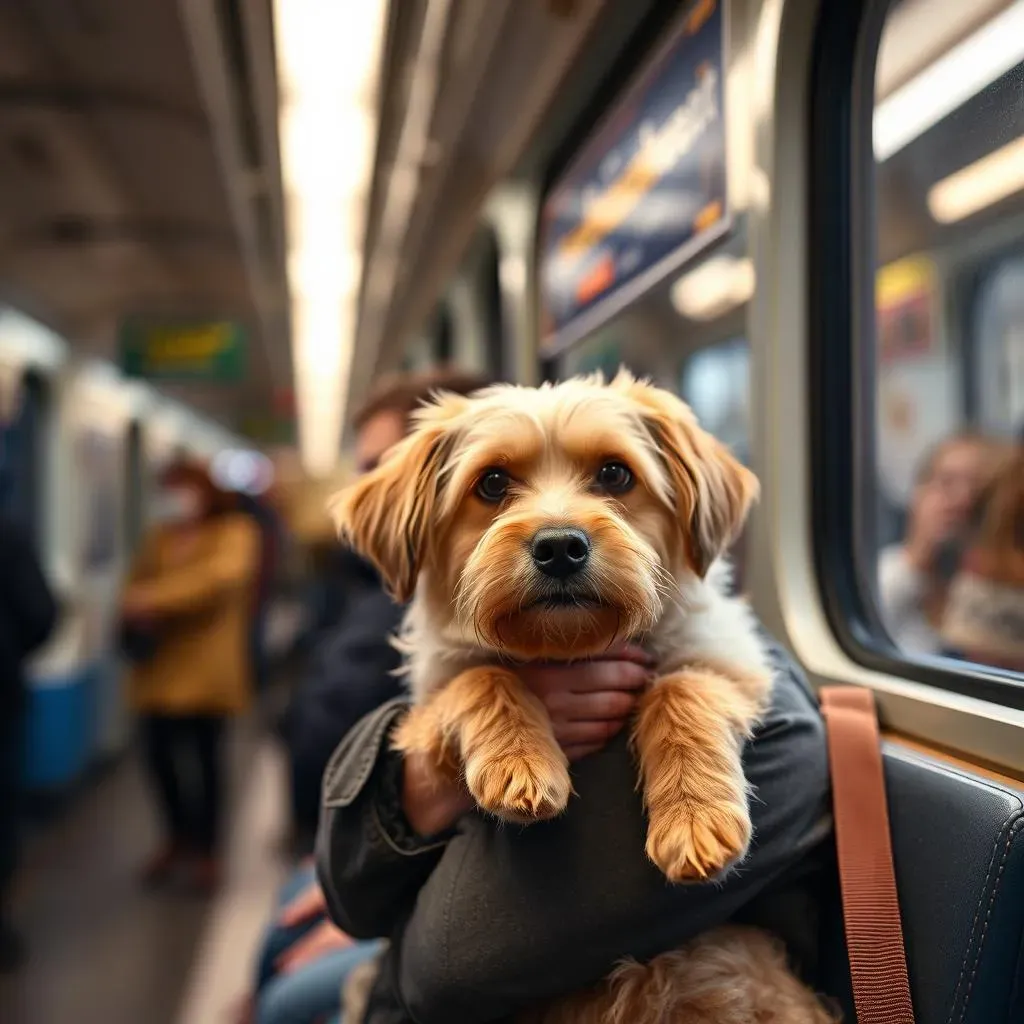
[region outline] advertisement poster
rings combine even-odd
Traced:
[[[724,89],[724,17],[722,0],[699,0],[689,11],[676,33],[614,108],[546,198],[541,215],[540,280],[543,354],[549,357],[591,331],[688,261],[728,230]]]
[[[934,352],[937,342],[939,284],[936,267],[928,257],[914,256],[897,261],[879,269],[876,279],[876,304],[879,366],[884,367],[910,359],[928,356]]]

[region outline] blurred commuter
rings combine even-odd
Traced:
[[[23,943],[8,918],[9,891],[18,862],[18,839],[23,767],[24,712],[27,697],[24,673],[25,659],[46,641],[53,629],[57,616],[56,604],[42,572],[30,538],[21,525],[0,514],[0,970],[14,969],[24,957]],[[0,473],[0,489],[5,485],[6,476]]]
[[[311,668],[298,686],[283,726],[291,765],[293,817],[298,833],[313,836],[317,826],[322,775],[338,739],[368,712],[403,692],[401,682],[392,674],[401,661],[389,638],[400,623],[402,611],[386,594],[375,568],[352,552],[337,546],[331,563],[339,585],[333,608],[336,615],[311,657]],[[354,417],[356,470],[362,474],[373,468],[388,449],[406,434],[411,412],[438,389],[464,394],[486,385],[484,378],[458,370],[440,369],[427,373],[383,378]]]
[[[268,681],[268,665],[266,647],[268,614],[284,544],[284,530],[279,516],[264,498],[245,494],[237,494],[239,511],[251,518],[260,534],[260,549],[259,566],[254,586],[254,598],[251,612],[250,649],[254,679],[259,689],[263,689]]]
[[[202,889],[212,888],[219,879],[218,843],[224,813],[223,748],[226,721],[248,708],[252,690],[250,627],[253,590],[258,569],[260,538],[250,518],[231,509],[228,497],[213,485],[204,467],[179,460],[162,474],[158,526],[147,536],[129,578],[123,600],[124,629],[137,637],[137,653],[130,684],[131,701],[140,716],[145,760],[165,820],[166,842],[145,868],[145,879],[152,884],[164,881],[181,868],[191,869],[192,881]]]
[[[298,686],[283,727],[291,766],[293,815],[298,831],[312,835],[316,830],[323,772],[339,739],[366,714],[402,693],[403,685],[393,673],[401,661],[389,638],[401,621],[402,609],[389,599],[373,566],[348,550],[337,548],[331,562],[337,575],[336,616],[313,655],[311,670]],[[341,986],[349,970],[377,953],[377,942],[355,942],[326,917],[326,904],[311,865],[302,865],[282,891],[277,919],[265,938],[258,969],[256,1018],[259,1024],[314,1024],[338,1012]],[[368,472],[408,430],[410,413],[437,389],[466,394],[486,385],[487,380],[460,371],[443,369],[424,374],[383,378],[355,416],[357,472]]]
[[[1019,444],[999,471],[981,506],[979,527],[951,584],[942,625],[943,640],[959,656],[976,662],[1024,673],[1024,444]]]
[[[924,654],[940,654],[944,645],[939,630],[951,581],[958,568],[971,525],[971,515],[997,467],[1000,447],[980,435],[960,434],[943,441],[926,459],[919,473],[910,502],[907,533],[903,543],[882,549],[878,567],[878,591],[883,621],[892,639],[904,650]]]

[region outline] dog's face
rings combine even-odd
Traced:
[[[427,600],[435,622],[467,641],[524,659],[584,657],[651,630],[687,575],[702,577],[738,533],[757,490],[756,478],[699,426],[689,408],[677,398],[622,372],[607,386],[597,376],[534,389],[500,385],[468,398],[444,394],[417,414],[415,430],[387,455],[379,467],[340,494],[333,509],[343,536],[377,566],[396,600]]]

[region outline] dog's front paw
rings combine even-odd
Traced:
[[[567,766],[559,752],[536,751],[523,753],[483,756],[467,759],[465,770],[467,787],[480,807],[506,821],[526,824],[558,816],[566,807],[572,788]]]
[[[650,817],[646,847],[647,855],[671,882],[682,882],[712,878],[745,855],[751,836],[751,822],[745,801],[711,803],[689,800],[677,807],[664,809]]]

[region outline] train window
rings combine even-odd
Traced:
[[[684,366],[681,384],[681,396],[693,409],[702,425],[730,447],[734,454],[748,465],[750,457],[750,354],[749,345],[745,338],[734,338],[699,351],[692,356]]]
[[[1024,1],[898,0],[832,10],[822,21],[816,75],[831,76],[849,53],[847,88],[864,83],[848,115],[818,89],[814,103],[814,236],[821,248],[839,258],[831,262],[816,251],[812,314],[821,318],[818,334],[830,341],[814,354],[822,375],[815,393],[817,556],[822,585],[837,633],[856,657],[954,689],[1019,703],[1024,654],[1024,143]],[[835,181],[851,182],[845,204],[836,202]],[[850,53],[851,37],[865,41],[859,54]],[[849,460],[836,441],[849,435]],[[864,12],[866,33],[850,22]],[[874,75],[857,75],[857,61]],[[849,138],[855,141],[851,174]],[[840,253],[855,255],[849,267]]]

